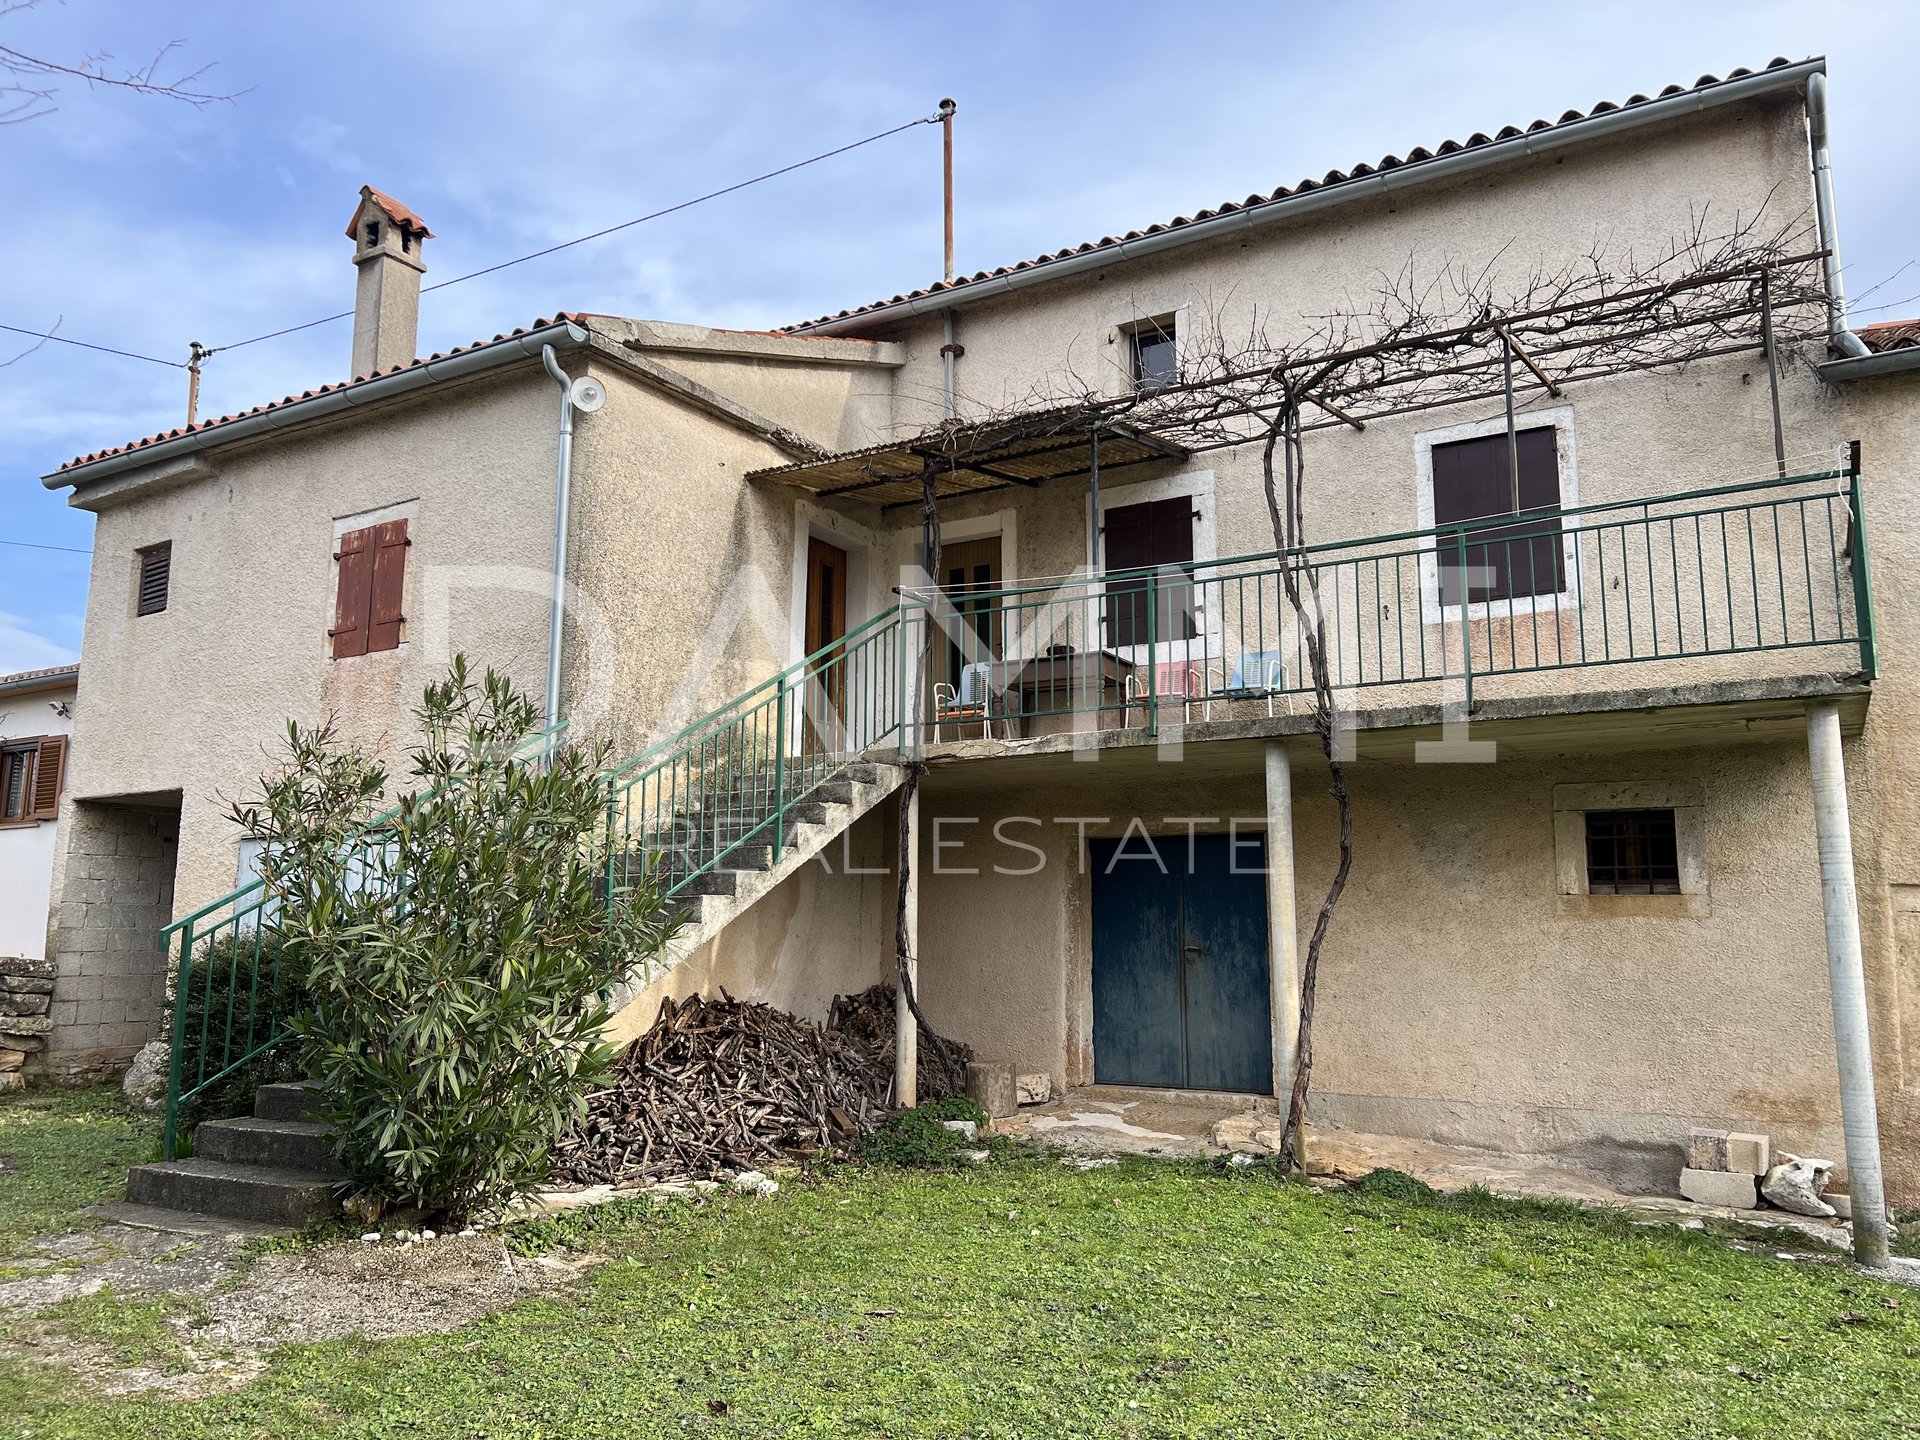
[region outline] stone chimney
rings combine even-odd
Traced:
[[[370,186],[361,187],[359,204],[345,232],[355,243],[354,263],[358,270],[352,344],[352,376],[358,378],[414,362],[416,355],[421,276],[425,271],[422,242],[432,237],[424,222],[406,206]]]

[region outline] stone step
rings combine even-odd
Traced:
[[[301,1120],[279,1120],[247,1117],[204,1122],[195,1129],[194,1154],[200,1158],[234,1163],[305,1171],[319,1176],[338,1177],[342,1172],[331,1148],[329,1128],[316,1122]]]
[[[772,845],[768,844],[742,844],[731,850],[717,861],[716,867],[741,873],[766,871],[772,868]]]
[[[127,1198],[131,1204],[202,1214],[227,1216],[261,1223],[300,1226],[315,1224],[337,1210],[335,1181],[306,1171],[197,1158],[140,1165],[129,1173]]]
[[[306,1121],[312,1119],[320,1102],[319,1097],[307,1082],[283,1082],[261,1085],[256,1092],[255,1117],[262,1120],[283,1121]]]

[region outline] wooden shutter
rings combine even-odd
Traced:
[[[375,528],[371,567],[370,615],[366,653],[395,649],[400,643],[405,617],[403,610],[406,555],[410,544],[407,519],[385,522]]]
[[[350,532],[341,537],[340,546],[334,557],[337,563],[337,592],[335,622],[330,632],[333,658],[338,659],[364,655],[368,651],[373,586],[374,544],[375,529],[368,528]]]
[[[1166,570],[1155,580],[1160,602],[1153,632],[1159,642],[1193,638],[1190,589],[1180,577],[1193,564],[1195,512],[1192,499],[1184,496],[1111,509],[1104,515],[1106,568],[1109,572],[1152,567]],[[1150,632],[1147,610],[1147,585],[1143,578],[1108,583],[1108,643],[1118,645],[1145,644]]]
[[[1555,429],[1537,427],[1516,432],[1519,491],[1517,508],[1506,434],[1502,433],[1432,447],[1434,522],[1441,527],[1465,520],[1558,509],[1561,503]],[[1558,518],[1474,530],[1464,551],[1469,577],[1464,589],[1471,603],[1554,593],[1566,588]],[[1451,557],[1442,546],[1441,562],[1445,603],[1459,603],[1461,584],[1457,549]]]
[[[142,616],[162,612],[167,608],[170,577],[170,543],[149,548],[139,552],[139,571],[136,614]]]
[[[32,819],[56,820],[64,778],[64,765],[68,744],[67,736],[47,736],[40,739],[33,769],[31,808]]]

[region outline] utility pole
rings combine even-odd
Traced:
[[[190,359],[187,366],[189,374],[189,386],[186,423],[188,427],[194,426],[196,420],[202,361],[211,352],[197,340],[190,343]]]
[[[950,283],[955,277],[953,162],[953,120],[958,107],[952,98],[942,98],[938,110],[943,132],[944,228],[944,279]]]

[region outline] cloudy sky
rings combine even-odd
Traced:
[[[207,64],[195,87],[238,95],[201,109],[67,82],[41,117],[1,127],[0,323],[178,360],[193,339],[218,346],[351,306],[350,244],[341,233],[363,181],[400,196],[433,226],[429,284],[636,216],[928,114],[945,94],[959,100],[959,259],[963,271],[1001,263],[1413,147],[1785,57],[1829,56],[1841,226],[1851,291],[1884,318],[1920,310],[1920,192],[1910,139],[1912,58],[1920,49],[1920,8],[1906,3],[1626,3],[1587,6],[1217,3],[760,3],[534,5],[503,0],[389,0],[375,7],[229,0],[51,0],[0,20],[0,45],[68,64],[102,51],[131,67],[178,39],[173,76]],[[755,328],[787,323],[936,279],[940,251],[937,129],[926,125],[823,164],[589,245],[426,297],[420,347],[441,350],[566,307]],[[53,343],[1,369],[0,672],[70,661],[78,651],[93,522],[37,480],[70,456],[180,423],[184,373]],[[342,321],[214,358],[207,366],[202,412],[222,413],[346,375],[350,333]],[[0,331],[0,362],[33,343]]]

